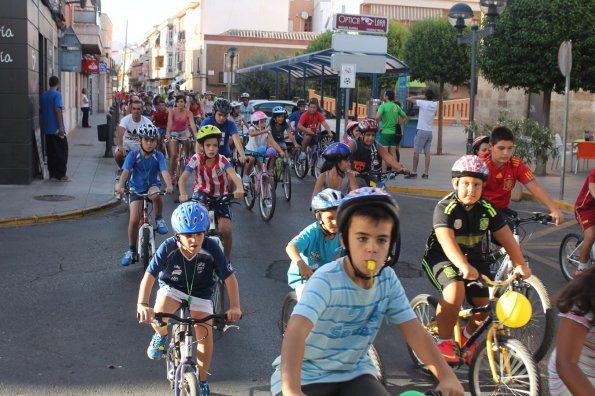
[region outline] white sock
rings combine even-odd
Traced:
[[[589,263],[588,262],[586,263],[579,262],[579,264],[578,269],[580,270],[584,270],[589,267]]]
[[[440,344],[451,341],[451,339],[445,339],[447,340],[439,339],[438,341],[438,345],[442,345]]]
[[[468,332],[467,327],[465,327],[463,331],[463,336],[468,339],[468,337],[469,339],[471,335]]]

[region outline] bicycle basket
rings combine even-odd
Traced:
[[[519,328],[525,326],[530,321],[532,314],[532,306],[528,299],[520,293],[508,289],[498,300],[496,306],[496,315],[499,321],[504,325],[511,328]]]

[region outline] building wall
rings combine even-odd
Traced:
[[[314,0],[290,0],[289,3],[288,28],[288,31],[312,31],[313,27]],[[302,13],[306,12],[308,17],[306,19],[302,18]],[[309,23],[310,29],[305,29]]]
[[[406,0],[364,0],[360,8],[361,14],[368,14],[372,15],[385,16],[391,19],[403,22],[410,25],[413,22],[427,18],[447,16],[450,8],[455,4],[461,1],[442,0],[418,0],[414,2]],[[468,0],[461,2],[469,4],[478,17],[480,11],[479,0]]]
[[[254,29],[256,23],[259,30],[268,31],[275,31],[288,32],[287,16],[289,13],[289,1],[269,0],[254,0],[250,1],[240,0],[204,0],[201,2],[202,12],[202,20],[201,22],[203,34],[220,34],[230,29]]]

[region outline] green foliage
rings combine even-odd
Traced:
[[[309,53],[331,48],[331,44],[332,36],[334,32],[331,30],[329,30],[321,34],[320,34],[318,38],[312,41],[310,45],[306,48],[305,53]]]
[[[259,71],[250,73],[242,74],[237,74],[237,80],[240,92],[249,92],[253,98],[267,99],[275,95],[276,85],[276,79],[275,72],[269,71]],[[285,54],[279,53],[272,55],[263,51],[256,51],[252,56],[244,61],[242,67],[246,67],[275,61],[284,58]],[[285,93],[287,90],[282,88],[287,86],[286,77],[280,74],[279,79],[280,93]]]
[[[545,164],[550,156],[554,157],[558,155],[558,151],[551,131],[548,127],[541,126],[534,120],[525,118],[521,119],[513,119],[508,112],[501,112],[498,119],[496,126],[504,126],[510,129],[513,133],[515,137],[515,151],[514,155],[522,159],[525,163],[538,165],[538,163]]]
[[[440,83],[449,83],[453,85],[459,85],[469,80],[470,60],[467,46],[459,46],[457,43],[455,30],[448,22],[446,18],[432,18],[419,21],[413,24],[403,48],[403,59],[410,68],[411,78],[423,81],[434,81]]]
[[[572,39],[573,63],[570,80],[572,89],[577,90],[581,88],[595,93],[595,7],[595,0],[515,0],[511,2],[497,20],[495,34],[483,41],[480,51],[479,64],[486,79],[496,86],[506,89],[520,88],[530,92],[546,92],[553,91],[561,94],[564,90],[564,78],[558,70],[557,59],[558,49],[563,40]]]

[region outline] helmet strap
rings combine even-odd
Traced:
[[[316,218],[318,221],[322,232],[325,237],[334,235],[337,233],[332,233],[327,230],[324,225],[319,215],[320,211],[319,211],[317,212],[316,213]]]

